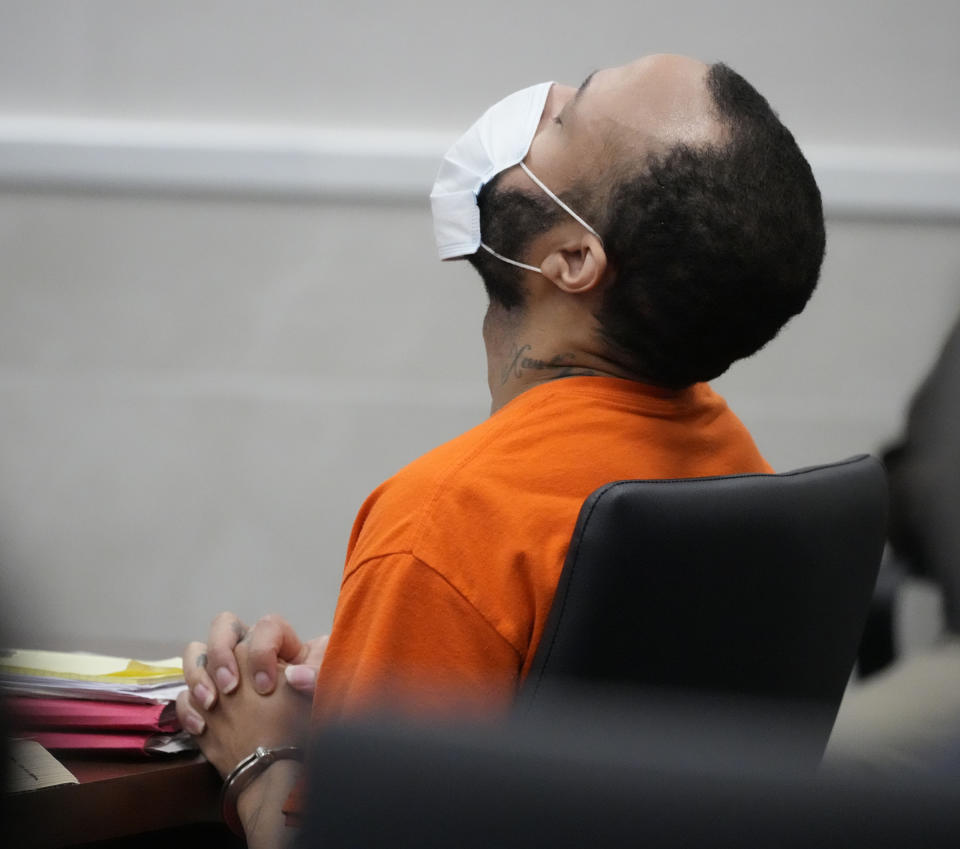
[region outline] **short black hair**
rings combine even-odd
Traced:
[[[792,316],[802,311],[817,283],[826,243],[821,198],[809,165],[792,136],[763,97],[737,73],[720,62],[709,67],[707,85],[724,132],[724,140],[708,147],[679,145],[647,161],[639,172],[612,183],[601,210],[601,235],[615,275],[603,295],[597,317],[603,339],[626,359],[641,380],[676,389],[721,375],[733,361],[751,355],[772,339]]]

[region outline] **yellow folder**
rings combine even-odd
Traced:
[[[177,657],[152,661],[145,661],[88,653],[14,649],[0,651],[0,674],[77,680],[107,683],[141,684],[146,685],[181,680],[183,676],[181,658]]]

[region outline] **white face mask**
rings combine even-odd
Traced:
[[[436,240],[440,259],[462,258],[482,248],[503,261],[522,268],[539,272],[539,268],[499,255],[482,242],[477,195],[483,186],[501,172],[519,163],[527,175],[556,203],[590,232],[599,237],[595,230],[552,192],[522,161],[529,149],[539,124],[552,83],[547,82],[517,91],[493,105],[480,118],[446,153],[441,164],[430,196]]]

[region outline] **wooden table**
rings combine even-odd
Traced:
[[[79,784],[64,785],[15,795],[8,799],[16,839],[7,845],[32,849],[51,849],[120,838],[171,829],[186,831],[193,828],[217,832],[213,824],[219,822],[218,797],[221,781],[213,767],[199,754],[146,760],[65,757],[59,759],[79,780]],[[223,829],[224,845],[243,845],[231,840]],[[122,842],[111,842],[109,846],[123,846]]]

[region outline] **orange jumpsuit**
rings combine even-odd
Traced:
[[[636,478],[675,478],[771,471],[743,424],[705,383],[675,391],[614,378],[572,377],[541,384],[525,391],[478,426],[422,456],[377,488],[361,507],[352,532],[332,633],[315,692],[314,716],[319,721],[381,707],[418,716],[468,716],[506,710],[530,665],[551,605],[579,509],[590,492],[613,480]]]

